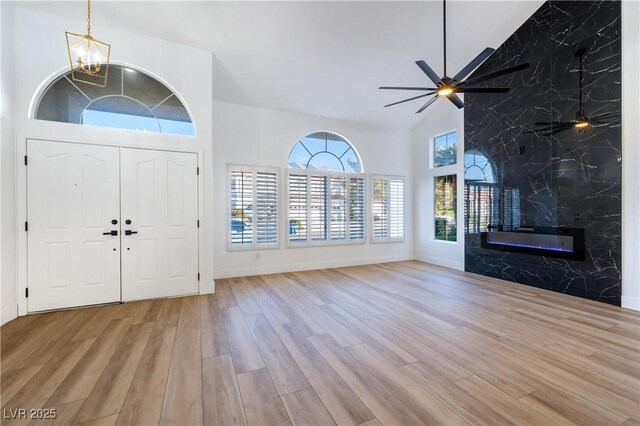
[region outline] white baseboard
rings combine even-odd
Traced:
[[[624,308],[640,311],[640,298],[636,297],[624,296],[623,294],[621,302],[621,306]]]
[[[224,269],[217,268],[215,278],[217,279],[256,275],[304,271],[321,269],[343,267],[363,265],[389,262],[413,260],[412,254],[405,254],[403,255],[395,255],[345,260],[337,260],[317,262],[307,262],[295,264],[266,266],[242,268]]]
[[[425,255],[421,254],[416,254],[415,259],[420,261],[453,269],[461,271],[464,271],[464,262],[459,262],[448,259]]]
[[[13,304],[9,304],[11,305],[4,306],[2,307],[2,311],[0,317],[1,324],[0,325],[3,325],[8,322],[14,319],[18,316],[17,313],[17,305]]]

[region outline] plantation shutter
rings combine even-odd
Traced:
[[[327,201],[328,203],[327,183],[328,177],[326,176],[310,175],[310,232],[311,240],[327,240]]]
[[[365,240],[365,182],[364,178],[349,178],[349,236],[351,240]]]
[[[330,217],[331,240],[343,240],[347,238],[347,193],[346,186],[347,178],[340,176],[330,176],[330,206],[331,204]]]
[[[278,207],[277,202],[278,170],[245,166],[228,166],[229,190],[229,209],[228,240],[227,249],[232,250],[241,250],[278,247]]]
[[[393,239],[404,238],[404,179],[390,178],[389,181],[389,209],[390,231],[389,237]]]
[[[372,242],[387,242],[400,241],[404,240],[404,178],[400,177],[386,176],[374,176],[372,179],[372,191],[373,195],[372,200],[373,228]]]
[[[386,239],[389,235],[389,220],[388,197],[389,189],[388,180],[380,178],[374,178],[373,181],[373,232],[373,239]]]
[[[230,227],[230,241],[232,245],[240,245],[253,244],[253,171],[235,168],[230,170],[230,216],[231,220]]]
[[[256,231],[256,241],[257,245],[273,245],[278,243],[277,190],[277,173],[268,171],[256,171],[256,190],[255,194],[256,214],[256,221],[255,225]]]
[[[289,215],[288,233],[290,242],[294,242],[307,241],[308,235],[308,175],[290,174],[288,179]]]

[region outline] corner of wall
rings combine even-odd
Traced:
[[[640,311],[640,225],[637,220],[640,215],[640,194],[637,188],[640,177],[640,145],[637,138],[640,133],[640,124],[637,119],[640,114],[637,96],[640,91],[640,87],[637,77],[640,73],[640,58],[638,54],[640,50],[640,3],[632,0],[622,1],[622,85],[625,89],[622,93],[622,171],[623,175],[622,180],[622,257],[622,307]]]

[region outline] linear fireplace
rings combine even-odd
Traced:
[[[532,227],[530,228],[521,228],[511,231],[490,231],[481,233],[481,248],[507,251],[575,260],[585,260],[585,248],[584,229],[574,228]]]

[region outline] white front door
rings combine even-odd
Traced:
[[[197,154],[121,148],[122,246],[122,297],[124,301],[198,293],[198,237]]]
[[[27,169],[28,207],[28,309],[31,313],[35,311],[120,301],[120,239],[119,148],[33,140],[27,142],[28,165]],[[117,235],[110,235],[111,230],[116,231]]]

